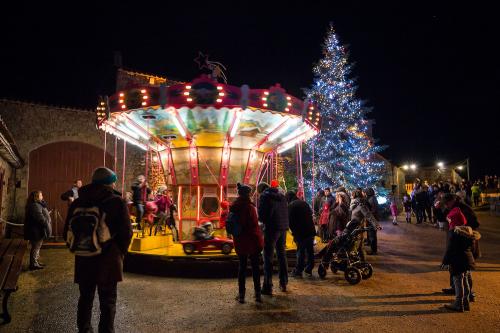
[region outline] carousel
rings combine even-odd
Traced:
[[[124,152],[126,145],[133,145],[144,151],[145,168],[144,173],[152,190],[166,185],[177,208],[176,218],[179,240],[174,242],[169,228],[158,234],[135,232],[130,251],[131,255],[152,255],[170,258],[215,256],[220,257],[236,256],[231,249],[221,247],[226,242],[232,246],[232,242],[225,234],[225,230],[218,229],[221,212],[221,202],[232,202],[237,196],[236,183],[245,183],[255,188],[259,182],[279,179],[278,162],[280,154],[295,149],[296,169],[299,196],[303,194],[302,143],[319,133],[319,114],[313,105],[289,94],[278,84],[267,89],[253,89],[246,85],[239,87],[219,82],[211,76],[203,75],[191,82],[170,84],[153,82],[129,86],[111,96],[101,98],[97,108],[97,127],[106,133],[105,141],[114,136],[115,144],[122,141]],[[214,238],[220,240],[220,246],[191,247],[187,252],[185,244],[190,242],[193,228],[209,220],[214,226]],[[290,238],[287,242],[287,249],[294,249],[293,243]],[[143,221],[134,221],[138,224],[147,224]]]

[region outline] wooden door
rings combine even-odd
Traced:
[[[53,228],[53,235],[61,238],[63,230],[63,222],[66,216],[68,204],[60,199],[61,194],[70,189],[76,179],[82,179],[84,185],[89,183],[94,169],[103,165],[103,149],[81,142],[64,141],[48,144],[31,151],[29,155],[29,169],[28,188],[29,192],[36,190],[41,190],[50,210],[52,210]],[[107,153],[106,165],[111,165],[112,157]],[[55,214],[59,213],[60,218]]]

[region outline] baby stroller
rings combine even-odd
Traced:
[[[343,270],[345,279],[352,285],[358,284],[363,279],[369,279],[373,273],[373,267],[368,263],[361,259],[357,249],[361,240],[361,234],[366,231],[370,230],[370,228],[363,228],[358,221],[353,220],[349,222],[341,235],[334,238],[325,248],[323,257],[318,269],[318,273],[321,278],[325,278],[329,267],[334,274]]]

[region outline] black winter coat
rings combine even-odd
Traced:
[[[452,275],[461,273],[475,268],[475,263],[472,251],[473,240],[477,240],[481,237],[479,233],[466,226],[460,226],[455,228],[453,232],[450,232],[449,240],[443,260],[443,264],[450,265],[450,271]]]
[[[90,257],[75,256],[75,274],[74,279],[75,283],[97,283],[104,284],[122,281],[123,277],[123,260],[124,256],[128,251],[132,236],[132,229],[127,205],[118,192],[107,186],[94,184],[90,184],[81,188],[79,192],[79,198],[72,203],[69,209],[64,230],[64,235],[66,239],[68,228],[68,223],[74,209],[82,205],[92,204],[100,206],[102,210],[106,215],[105,221],[113,238],[104,245],[102,254],[96,256]]]
[[[132,191],[132,199],[134,203],[143,203],[144,201],[144,191],[146,191],[146,198],[151,193],[151,189],[149,188],[144,189],[146,185],[142,185],[137,181],[135,181],[132,185],[131,187]]]
[[[43,203],[39,201],[32,203],[27,207],[24,225],[24,240],[36,241],[43,240],[46,236],[46,231],[50,222],[50,218],[47,209]]]
[[[277,188],[267,188],[261,195],[259,199],[258,212],[258,217],[265,227],[265,232],[272,231],[284,231],[288,230],[289,226],[288,205],[285,196],[279,192]]]
[[[296,198],[290,202],[288,206],[289,226],[292,232],[293,236],[297,241],[301,241],[308,238],[315,236],[316,232],[312,216],[312,211],[308,203],[303,200]]]

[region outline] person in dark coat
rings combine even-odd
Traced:
[[[250,198],[251,188],[246,185],[237,183],[238,197],[229,208],[229,211],[236,214],[238,223],[241,225],[241,234],[237,236],[233,236],[235,250],[238,256],[239,262],[238,281],[239,291],[238,300],[241,304],[245,302],[245,283],[248,259],[250,259],[252,270],[256,302],[262,302],[261,296],[260,273],[259,265],[264,242],[261,230],[258,224],[256,208]]]
[[[281,193],[277,187],[267,187],[259,183],[258,189],[263,190],[260,194],[258,208],[258,214],[259,220],[264,224],[264,278],[262,294],[272,296],[272,285],[273,263],[274,251],[276,250],[279,266],[279,280],[281,291],[286,292],[286,287],[288,283],[288,268],[285,250],[286,242],[286,236],[289,226],[288,205],[285,196]]]
[[[301,277],[305,266],[305,274],[312,277],[312,271],[314,267],[314,238],[316,234],[312,216],[312,211],[308,203],[298,198],[296,192],[290,190],[286,195],[288,206],[289,225],[297,247],[297,263],[292,275],[296,277]],[[307,264],[304,263],[307,256]]]
[[[317,194],[314,199],[313,206],[314,206],[313,209],[315,224],[318,224],[318,221],[321,214],[321,210],[323,206],[322,203],[323,200],[325,196],[324,190],[320,189],[321,190],[318,190]]]
[[[139,175],[136,180],[131,186],[132,192],[132,197],[133,205],[135,208],[137,228],[141,230],[141,222],[143,217],[145,213],[145,202],[150,194],[151,190],[148,186],[146,179],[144,175]]]
[[[470,289],[468,277],[468,273],[475,268],[475,263],[472,251],[473,240],[480,240],[480,235],[477,231],[473,231],[471,227],[465,226],[456,226],[453,231],[450,238],[442,263],[443,268],[448,265],[451,276],[452,274],[456,298],[454,303],[444,306],[448,309],[461,312],[470,310]]]
[[[341,234],[344,229],[349,221],[349,210],[350,200],[345,192],[336,192],[336,200],[330,212],[329,232],[330,236],[329,238],[332,239],[337,236]]]
[[[83,184],[81,179],[76,179],[71,189],[61,194],[61,200],[66,201],[68,202],[68,206],[75,200],[78,198],[78,192],[80,188],[81,188]]]
[[[379,207],[375,192],[372,188],[366,188],[364,191],[366,202],[368,206],[372,216],[378,221],[380,220],[379,211]],[[367,233],[368,238],[368,242],[370,246],[372,255],[377,255],[378,250],[378,246],[377,229],[372,227]]]
[[[50,237],[51,229],[51,221],[50,214],[44,201],[42,192],[37,190],[30,193],[25,209],[24,235],[24,239],[29,241],[31,246],[30,253],[30,263],[29,270],[36,270],[43,269],[44,265],[39,262],[39,253],[44,239]]]
[[[117,178],[113,171],[103,166],[95,170],[92,177],[92,183],[81,188],[79,192],[79,198],[71,204],[66,221],[64,233],[66,239],[69,223],[75,209],[82,206],[97,205],[105,216],[105,222],[109,229],[112,239],[104,244],[102,254],[87,257],[75,256],[75,267],[74,282],[79,284],[80,296],[78,303],[77,321],[78,331],[83,332],[92,331],[91,321],[93,302],[96,288],[99,294],[100,310],[99,332],[114,332],[114,319],[116,311],[117,291],[117,283],[123,280],[123,259],[128,251],[132,236],[132,229],[127,205],[118,192],[114,188]]]

